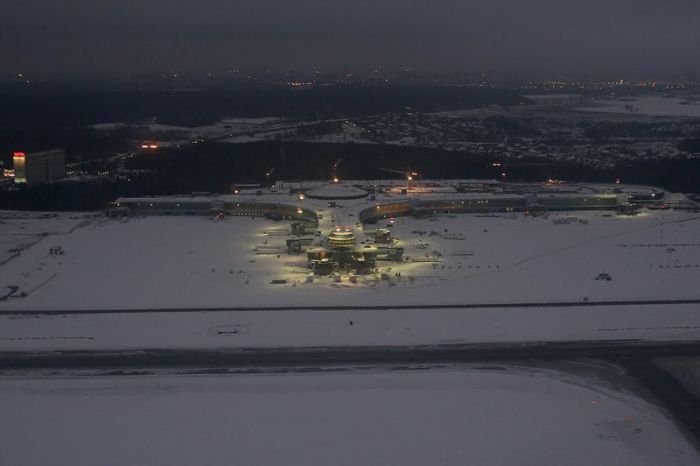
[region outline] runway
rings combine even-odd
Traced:
[[[700,304],[700,298],[687,299],[624,300],[569,301],[517,302],[495,303],[437,304],[405,305],[373,305],[359,306],[355,305],[313,306],[267,306],[263,307],[251,306],[184,308],[158,308],[72,309],[0,310],[0,316],[41,315],[107,314],[181,313],[204,312],[270,311],[351,311],[403,310],[456,309],[487,309],[583,307],[622,306],[628,307],[633,306],[675,305]]]

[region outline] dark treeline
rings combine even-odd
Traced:
[[[679,143],[678,149],[685,152],[696,154],[700,154],[700,138],[686,138]]]
[[[243,144],[208,143],[175,151],[144,155],[131,161],[131,168],[152,170],[152,179],[150,187],[153,193],[188,192],[192,190],[223,192],[235,183],[265,183],[265,172],[275,167],[274,178],[288,180],[329,180],[333,176],[332,167],[337,159],[342,159],[336,174],[344,179],[402,179],[401,174],[389,171],[416,171],[425,179],[439,179],[500,178],[501,168],[492,167],[493,158],[468,152],[405,146],[372,144],[330,144],[299,142],[276,142],[269,141]],[[521,158],[509,165],[506,158],[508,180],[540,181],[550,178],[574,181],[613,182],[619,176],[627,183],[660,185],[672,191],[695,192],[699,189],[696,173],[700,173],[700,159],[649,160],[623,161],[613,168],[605,169],[539,157]]]
[[[76,133],[81,126],[110,122],[122,122],[133,123],[147,120],[167,124],[192,127],[214,123],[226,117],[265,117],[274,116],[295,119],[350,117],[402,111],[408,107],[420,112],[469,108],[493,105],[518,105],[527,101],[513,91],[484,88],[471,88],[448,86],[407,87],[402,86],[337,85],[297,89],[282,87],[271,87],[259,89],[156,90],[126,90],[122,91],[59,89],[0,91],[0,153],[5,154],[21,146],[25,151],[74,144]]]
[[[692,193],[700,193],[700,158],[661,160],[657,159],[651,160],[643,159],[618,163],[616,171],[623,178],[624,182],[632,184],[644,184],[664,187],[671,192]]]
[[[486,159],[463,153],[426,148],[371,144],[329,144],[298,142],[277,142],[270,141],[242,144],[208,143],[170,152],[163,151],[157,154],[147,154],[132,160],[130,168],[153,170],[158,191],[191,190],[221,191],[236,183],[266,183],[265,173],[275,167],[274,178],[288,180],[328,180],[333,176],[332,166],[338,159],[342,159],[336,174],[344,179],[401,179],[401,174],[381,170],[417,171],[426,177],[493,177],[495,172]]]
[[[145,187],[148,179],[142,178],[135,178],[131,182],[123,181],[100,181],[66,182],[39,185],[30,187],[22,186],[18,191],[5,191],[0,194],[0,209],[51,211],[88,211],[102,209],[110,202],[120,196],[136,196],[148,191]]]
[[[120,196],[188,194],[194,191],[227,192],[238,183],[266,183],[265,173],[274,167],[274,179],[288,180],[329,180],[333,174],[331,170],[335,161],[342,159],[336,174],[344,179],[402,179],[401,174],[381,170],[418,171],[423,179],[499,178],[500,170],[492,167],[490,158],[467,153],[422,148],[387,145],[333,144],[319,144],[299,142],[261,142],[244,144],[208,143],[177,151],[153,153],[131,160],[129,168],[150,170],[147,174],[130,176],[131,181],[67,182],[22,189],[18,191],[6,192],[0,198],[0,208],[39,210],[90,210],[102,208],[108,202]],[[552,161],[543,164],[541,157],[530,160],[520,159],[508,169],[508,180],[539,181],[550,178],[574,181],[611,182],[620,175],[624,182],[657,185],[673,191],[698,192],[697,173],[700,173],[700,159],[626,162],[613,169],[602,170],[582,165]]]
[[[277,87],[264,89],[140,91],[136,90],[122,91],[75,90],[65,91],[50,90],[0,93],[0,125],[7,126],[33,124],[49,124],[61,126],[80,125],[119,121],[131,122],[149,118],[157,118],[159,122],[190,126],[213,123],[224,117],[264,117],[273,116],[293,118],[356,116],[405,110],[407,106],[417,111],[451,110],[489,105],[517,105],[527,100],[512,91],[487,88],[473,88],[450,86],[407,87],[403,86],[335,85],[296,89]]]

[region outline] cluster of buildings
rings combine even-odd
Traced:
[[[520,192],[511,186],[491,180],[464,180],[445,186],[441,192],[419,192],[418,186],[409,192],[401,186],[387,186],[379,189],[372,183],[362,188],[359,183],[331,183],[317,188],[309,183],[303,195],[291,184],[289,194],[259,189],[242,190],[233,195],[208,195],[199,192],[192,196],[117,199],[108,210],[110,216],[136,215],[200,215],[220,219],[229,216],[257,217],[290,222],[291,229],[286,230],[286,252],[293,255],[306,254],[308,267],[316,274],[325,275],[340,271],[353,271],[358,274],[374,271],[378,261],[402,261],[404,252],[401,244],[393,239],[389,229],[380,224],[384,220],[403,216],[432,217],[437,215],[519,213],[536,216],[551,211],[607,210],[624,215],[634,214],[641,205],[664,206],[665,192],[645,187],[621,189],[612,186],[596,187],[557,186],[558,192],[552,186],[536,184],[521,187]],[[264,244],[257,254],[281,254],[285,249]],[[339,218],[349,222],[349,216],[354,218],[351,224],[341,223]],[[477,184],[481,189],[480,193],[475,191]]]
[[[689,155],[678,148],[683,138],[694,137],[700,129],[700,119],[670,116],[650,118],[634,113],[624,115],[578,111],[576,105],[591,105],[579,95],[542,96],[537,105],[506,109],[495,108],[422,114],[413,112],[385,114],[354,120],[343,125],[335,135],[323,134],[310,139],[325,142],[348,142],[397,145],[411,147],[423,147],[476,154],[500,160],[542,159],[547,162],[571,162],[606,169],[628,160],[670,159],[685,158]]]

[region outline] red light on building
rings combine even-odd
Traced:
[[[25,152],[14,152],[13,155],[13,157],[18,158],[24,158],[25,156]]]

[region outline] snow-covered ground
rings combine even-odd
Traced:
[[[644,96],[639,97],[631,97],[619,98],[612,100],[607,99],[594,102],[600,105],[595,106],[578,108],[575,110],[590,112],[617,113],[634,114],[652,116],[685,117],[700,117],[700,101],[698,98],[690,99],[678,97]]]
[[[376,275],[361,277],[353,284],[346,276],[339,284],[328,278],[319,278],[307,284],[306,255],[287,255],[285,245],[289,223],[230,216],[218,223],[206,217],[165,217],[133,218],[127,221],[100,219],[64,235],[49,235],[1,267],[0,287],[16,286],[25,296],[0,301],[0,309],[7,310],[270,306],[447,304],[660,299],[700,298],[700,217],[692,212],[670,211],[646,211],[632,218],[592,211],[533,218],[520,214],[443,216],[432,219],[396,218],[391,231],[405,250],[406,262],[379,262],[384,281]],[[361,240],[364,236],[350,210],[346,209],[326,210],[321,228],[324,232],[335,224],[350,225]],[[260,255],[254,251],[255,246],[280,247],[280,254]],[[50,255],[49,247],[61,245],[64,255]],[[271,284],[272,279],[287,279],[287,284]],[[370,200],[352,201],[364,207]],[[600,278],[600,274],[608,274],[610,280]]]
[[[555,213],[535,218],[521,214],[441,215],[423,219],[404,217],[380,221],[405,250],[403,262],[380,262],[380,273],[356,278],[315,277],[309,282],[305,255],[287,255],[284,241],[292,237],[289,223],[249,217],[166,216],[111,219],[102,216],[66,214],[43,218],[21,213],[1,212],[2,245],[23,245],[0,265],[0,320],[0,352],[86,350],[207,349],[417,345],[635,339],[660,341],[700,339],[700,315],[697,304],[588,305],[595,301],[700,298],[700,215],[687,211],[645,211],[631,218],[600,211]],[[165,371],[150,376],[50,377],[34,373],[0,376],[0,464],[38,465],[139,464],[402,464],[679,465],[699,463],[700,457],[663,411],[605,379],[545,369],[452,367],[417,371],[344,368],[342,372],[212,376],[178,375]],[[369,238],[358,223],[360,210],[403,198],[398,189],[362,199],[342,200],[332,209],[326,201],[284,194],[241,193],[239,198],[298,204],[322,215],[318,229],[325,234],[336,225],[348,225],[361,242]],[[301,307],[297,310],[74,313],[36,316],[34,310],[91,310],[238,307]],[[437,308],[432,305],[567,301],[576,306]],[[408,198],[452,198],[459,193],[414,191]],[[363,310],[309,310],[306,306],[368,306]],[[397,306],[426,305],[426,309],[371,309],[372,305]],[[255,247],[278,248],[280,254],[256,254]],[[324,190],[323,184],[307,184],[305,190]],[[590,185],[584,191],[606,189]]]
[[[126,465],[130,464],[207,465],[264,465],[268,464],[315,465],[432,465],[477,464],[481,466],[515,464],[550,466],[691,465],[700,463],[700,457],[667,416],[656,407],[630,393],[610,389],[607,384],[555,371],[509,368],[485,370],[456,368],[421,371],[363,371],[347,373],[226,376],[161,376],[78,378],[0,377],[1,444],[0,465]]]
[[[33,245],[47,236],[68,234],[95,215],[80,213],[73,214],[11,211],[0,211],[0,265]]]
[[[37,315],[0,316],[0,351],[126,350],[161,349],[327,347],[426,345],[465,343],[497,343],[559,341],[610,340],[688,341],[700,339],[700,315],[697,304],[670,305],[493,309],[424,309],[313,311],[220,311],[173,313]]]
[[[348,345],[417,345],[421,344],[624,339],[688,340],[700,338],[700,315],[695,304],[588,306],[603,301],[700,300],[700,216],[693,211],[643,210],[636,216],[619,216],[609,211],[555,212],[536,217],[515,213],[439,215],[428,218],[399,217],[380,221],[377,227],[388,227],[405,256],[402,262],[379,261],[377,272],[359,276],[311,277],[305,254],[286,254],[286,240],[293,238],[289,222],[247,217],[169,216],[114,219],[63,214],[48,218],[30,218],[21,213],[3,213],[0,233],[8,246],[25,245],[21,253],[12,252],[0,267],[0,311],[18,313],[0,316],[0,348],[9,350],[319,346]],[[327,201],[273,192],[261,194],[243,192],[236,198],[297,204],[322,215],[318,229],[325,235],[336,225],[348,226],[361,244],[369,238],[358,221],[360,210],[404,198],[397,190],[388,189],[377,197],[338,201],[337,208],[328,207]],[[203,312],[49,316],[20,315],[42,310],[206,309],[296,307],[298,311]],[[410,191],[410,199],[481,198],[497,195]],[[425,306],[421,309],[317,311],[309,308],[340,306]],[[565,302],[575,306],[497,308],[482,305]],[[306,183],[306,192],[324,192],[324,183]],[[436,305],[450,306],[475,305],[470,309],[434,309]],[[605,187],[586,184],[584,191],[605,191]]]

